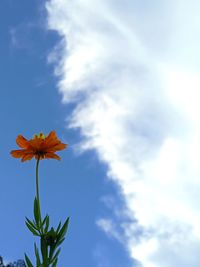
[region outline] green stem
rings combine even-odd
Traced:
[[[37,159],[36,168],[36,196],[38,203],[39,211],[39,215],[40,227],[42,223],[41,214],[40,201],[39,192],[39,165],[40,159]]]
[[[36,196],[38,204],[39,214],[39,225],[41,233],[42,236],[44,234],[44,230],[42,225],[41,210],[40,204],[39,187],[39,165],[40,159],[37,159],[36,168]],[[44,244],[44,248],[42,244],[43,240],[43,238],[44,237],[40,236],[41,249],[42,259],[43,261],[42,265],[43,267],[47,267],[49,266],[47,262],[48,260],[48,247],[47,249],[46,244]],[[44,250],[42,253],[42,246],[45,251],[46,251],[44,255]]]

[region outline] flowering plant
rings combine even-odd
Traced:
[[[11,155],[16,158],[21,158],[22,162],[30,160],[35,157],[36,161],[36,195],[34,199],[34,209],[33,207],[34,219],[32,220],[26,218],[26,225],[33,235],[39,237],[40,241],[40,250],[34,242],[34,248],[36,260],[36,267],[57,267],[58,257],[61,249],[60,246],[65,239],[65,235],[67,231],[69,222],[69,216],[66,220],[62,226],[61,221],[56,228],[50,226],[50,218],[47,214],[43,219],[41,212],[40,200],[39,189],[39,164],[42,159],[55,159],[60,160],[60,158],[55,152],[65,149],[68,145],[63,143],[58,139],[55,131],[52,131],[46,136],[42,133],[35,135],[32,139],[28,140],[20,134],[16,139],[16,142],[20,149],[11,151]],[[34,267],[34,266],[28,256],[25,254],[26,267]]]

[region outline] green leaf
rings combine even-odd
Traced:
[[[25,217],[27,221],[35,230],[39,230],[37,226],[33,220],[33,222],[26,217]]]
[[[46,262],[47,260],[48,248],[45,240],[44,237],[41,237],[40,241],[41,251],[43,258],[43,262]]]
[[[64,237],[62,238],[61,239],[57,241],[56,245],[57,247],[66,239]]]
[[[47,214],[46,219],[46,225],[44,230],[45,234],[48,230],[49,226],[49,216]]]
[[[38,249],[35,243],[34,244],[34,248],[35,252],[36,260],[37,267],[40,267],[41,265],[40,257]]]
[[[52,264],[56,259],[57,259],[59,254],[61,250],[61,248],[59,248],[53,257],[51,261]]]
[[[34,205],[34,217],[37,225],[39,228],[40,222],[40,211],[37,198],[35,196]]]
[[[38,232],[27,222],[25,222],[25,223],[28,228],[33,234],[33,235],[38,236],[40,236],[40,234],[38,234]]]
[[[58,234],[59,241],[61,237],[62,239],[65,235],[67,231],[69,222],[69,217],[68,217],[63,226]]]
[[[52,267],[56,267],[57,265],[57,263],[58,259],[57,259],[53,262]]]
[[[46,215],[42,222],[42,227],[44,225],[47,217],[47,215]]]
[[[49,252],[49,258],[51,259],[53,256],[55,248],[55,246],[51,246]]]
[[[44,223],[45,225],[47,218],[50,216],[46,215],[42,222],[42,226],[44,226]]]
[[[34,267],[27,255],[25,253],[25,259],[27,266],[28,267]]]
[[[61,222],[60,222],[57,228],[56,233],[58,234],[61,226]]]

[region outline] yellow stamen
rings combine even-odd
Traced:
[[[46,137],[42,132],[38,134],[35,134],[33,137],[33,139],[37,139],[38,138],[44,140]]]

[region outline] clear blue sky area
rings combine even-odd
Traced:
[[[53,74],[53,65],[47,64],[47,57],[59,39],[56,33],[45,30],[46,13],[44,7],[45,1],[9,0],[0,0],[0,119],[1,123],[0,142],[1,151],[0,156],[0,180],[1,184],[0,205],[1,218],[0,223],[0,253],[6,260],[13,261],[23,257],[25,251],[33,260],[33,237],[24,224],[25,215],[32,219],[32,209],[35,190],[35,161],[26,162],[22,164],[19,160],[10,157],[9,151],[16,148],[15,139],[18,134],[22,134],[28,138],[41,131],[47,133],[53,129],[57,131],[59,138],[64,142],[69,143],[69,149],[61,152],[62,161],[51,160],[42,161],[40,167],[40,180],[42,209],[43,213],[49,213],[53,224],[57,224],[61,218],[63,222],[68,215],[71,219],[67,238],[63,244],[58,266],[85,267],[130,267],[131,265],[126,253],[123,249],[122,245],[112,238],[107,237],[96,225],[96,220],[105,216],[112,216],[111,209],[107,208],[101,200],[103,196],[112,196],[117,200],[116,188],[106,179],[106,167],[98,162],[95,153],[89,152],[77,157],[72,148],[81,138],[78,132],[66,129],[65,120],[70,113],[73,107],[61,104],[62,97],[56,87],[57,80]]]

